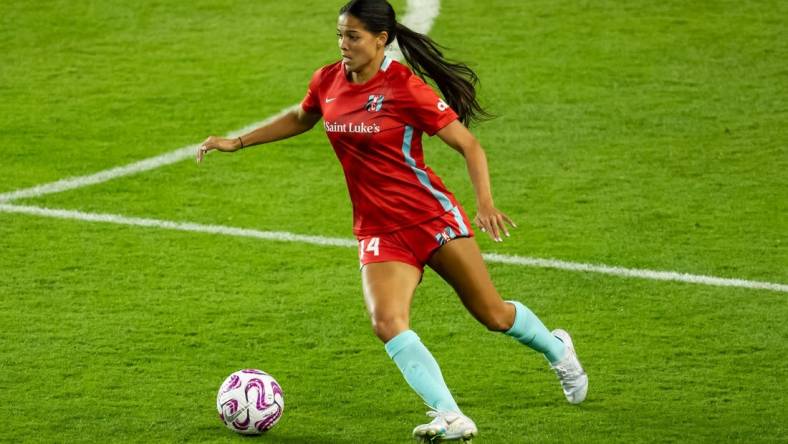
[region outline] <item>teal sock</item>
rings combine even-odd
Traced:
[[[504,333],[513,337],[523,344],[531,348],[544,354],[544,355],[552,365],[564,357],[565,347],[563,342],[551,334],[535,314],[529,309],[521,303],[516,301],[506,301],[514,306],[516,311],[514,323],[510,329]]]
[[[417,392],[428,406],[435,410],[442,411],[461,412],[446,385],[437,362],[420,340],[416,333],[411,330],[405,330],[385,344],[386,351],[394,361],[413,390]]]

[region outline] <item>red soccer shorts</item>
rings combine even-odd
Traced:
[[[457,206],[438,217],[419,224],[388,233],[358,237],[359,249],[359,259],[362,267],[367,264],[372,263],[393,261],[406,263],[412,265],[422,271],[424,267],[434,252],[443,245],[457,237],[472,237],[473,233],[468,217],[462,209]]]

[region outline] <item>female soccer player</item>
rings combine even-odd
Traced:
[[[414,429],[413,435],[420,439],[470,439],[478,433],[475,423],[461,412],[445,383],[437,362],[409,326],[409,312],[414,292],[427,264],[452,286],[469,312],[492,332],[503,332],[544,355],[556,373],[570,403],[581,403],[586,397],[588,379],[576,356],[570,336],[563,330],[548,331],[536,315],[520,302],[503,300],[494,288],[464,210],[431,169],[424,165],[421,134],[438,135],[444,142],[464,156],[476,195],[477,213],[473,222],[496,241],[509,234],[507,226],[515,223],[493,205],[486,156],[481,146],[465,125],[486,114],[475,98],[476,74],[464,64],[449,63],[432,40],[397,23],[393,7],[385,0],[352,0],[340,9],[337,30],[342,60],[315,71],[301,105],[235,140],[210,136],[197,151],[198,163],[210,149],[228,152],[297,135],[313,127],[322,117],[324,129],[343,167],[354,211],[354,233],[358,240],[363,292],[374,330],[406,380],[432,410],[427,414],[435,419]],[[385,55],[385,48],[396,38],[407,62],[417,74]],[[418,76],[427,75],[435,81],[446,99],[446,103]]]

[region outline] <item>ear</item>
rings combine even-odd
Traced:
[[[376,38],[376,44],[377,48],[384,48],[388,39],[388,33],[387,31],[383,31],[377,35]]]

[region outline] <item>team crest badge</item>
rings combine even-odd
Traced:
[[[456,238],[456,234],[451,227],[446,227],[444,231],[438,233],[434,236],[439,245],[443,245],[455,238]]]
[[[370,95],[366,104],[365,109],[370,112],[377,112],[381,110],[383,103],[384,99],[384,95]]]

